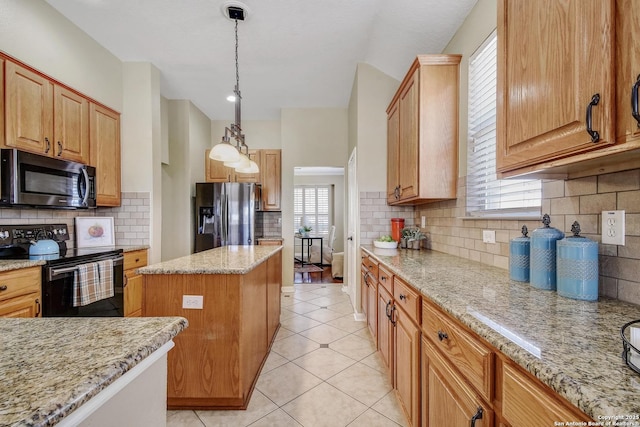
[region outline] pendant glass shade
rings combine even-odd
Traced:
[[[234,170],[239,173],[245,173],[252,174],[257,173],[259,172],[259,168],[255,161],[251,160],[248,162],[251,164],[247,167],[238,167]]]
[[[240,154],[236,148],[227,142],[223,141],[214,146],[212,150],[210,151],[209,156],[211,159],[226,162],[235,162],[240,160]]]
[[[232,161],[232,162],[227,161],[223,162],[224,166],[231,167],[236,169],[241,168],[247,168],[250,166],[250,162],[249,158],[245,155],[244,154],[240,154],[240,158],[236,161]]]

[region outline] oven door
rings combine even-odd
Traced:
[[[113,258],[114,297],[100,300],[84,306],[73,307],[74,283],[74,273],[79,263],[67,263],[59,265],[44,267],[42,291],[43,307],[43,317],[124,317],[124,282],[123,255]],[[82,263],[99,261],[99,259],[91,261],[83,261]]]

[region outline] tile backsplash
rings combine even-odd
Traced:
[[[150,192],[122,192],[121,207],[107,208],[98,208],[94,210],[68,210],[46,209],[0,209],[0,224],[43,224],[63,223],[67,225],[70,234],[69,247],[75,247],[75,235],[74,218],[78,216],[114,216],[116,244],[126,246],[132,245],[136,246],[149,245],[150,215]]]
[[[360,244],[372,244],[373,241],[383,235],[391,235],[391,218],[405,218],[405,226],[414,226],[414,207],[390,206],[386,202],[386,192],[360,192]]]
[[[270,238],[270,237],[277,238],[282,238],[282,213],[279,211],[275,212],[265,211],[256,212],[255,227],[255,235],[259,237]]]
[[[576,219],[580,224],[584,236],[601,243],[601,211],[606,210],[625,210],[626,217],[625,246],[599,244],[599,294],[640,305],[640,169],[626,171],[569,180],[544,180],[542,190],[542,213],[550,213],[551,225],[570,235],[571,225]],[[395,209],[411,209],[405,214],[414,219],[410,222],[419,224],[422,215],[426,216],[426,227],[422,229],[428,236],[428,248],[509,270],[509,240],[519,236],[522,225],[527,225],[530,231],[543,225],[537,220],[465,219],[465,181],[462,177],[459,181],[457,199],[421,205],[413,208],[395,208],[386,206],[385,192],[361,194],[361,244],[367,244],[378,235],[390,233],[389,218],[400,213],[389,213]],[[496,244],[482,243],[482,230],[496,230]]]

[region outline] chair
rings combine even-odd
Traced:
[[[322,263],[323,265],[327,265],[331,264],[333,257],[334,245],[336,236],[335,235],[336,226],[331,226],[328,237],[329,238],[323,239],[322,254],[322,259],[320,259],[320,248],[316,245],[311,246],[310,257],[310,261],[313,263]]]

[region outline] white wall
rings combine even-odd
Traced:
[[[284,242],[283,257],[283,286],[293,286],[293,236],[285,231],[293,229],[293,195],[294,178],[293,171],[295,166],[333,166],[346,167],[348,142],[348,109],[334,108],[318,108],[316,109],[283,109],[281,115],[282,165],[282,226]]]
[[[266,121],[268,120],[246,120],[241,123],[246,143],[250,149],[277,149],[281,148],[281,122],[278,120]],[[227,121],[215,120],[211,122],[211,130],[212,146],[220,142],[225,132],[225,126],[230,126],[231,122]],[[231,144],[236,144],[233,140]]]
[[[44,1],[36,0],[0,0],[0,50],[117,111],[122,111],[123,100],[122,81],[122,62]]]

